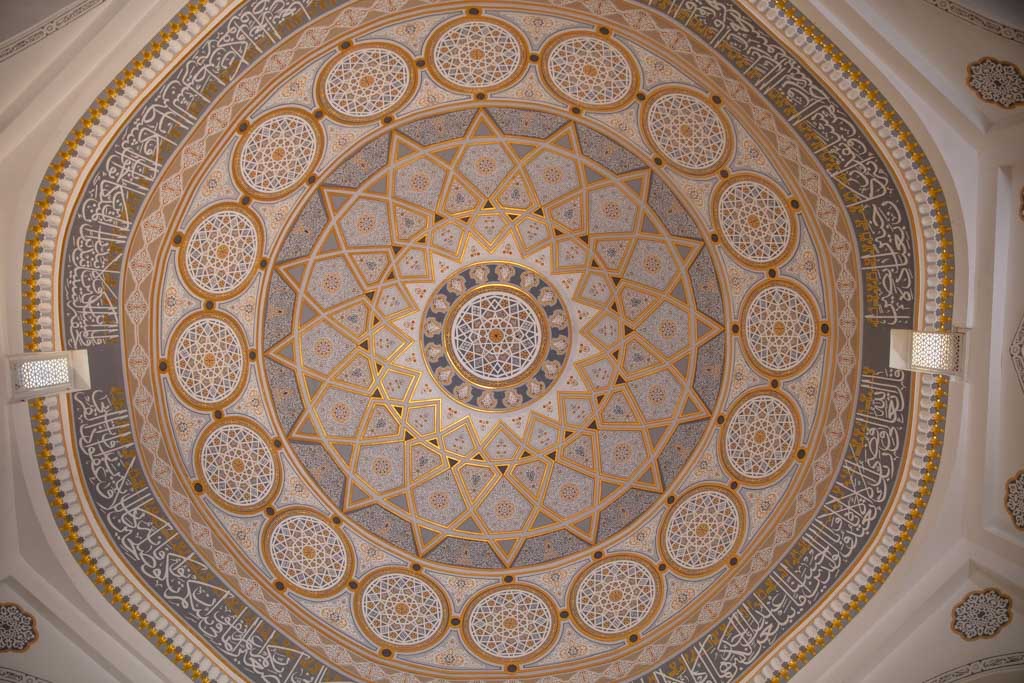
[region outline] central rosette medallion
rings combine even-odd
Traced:
[[[467,107],[410,121],[370,139],[315,180],[317,189],[281,240],[271,270],[264,326],[264,368],[287,442],[348,520],[410,555],[439,563],[500,571],[588,551],[604,543],[651,508],[683,467],[686,451],[703,431],[720,384],[723,351],[720,289],[701,234],[658,173],[596,129],[554,114],[518,108]]]
[[[562,372],[570,346],[571,335],[566,309],[555,289],[534,271],[506,262],[484,262],[465,268],[446,280],[430,301],[424,316],[422,335],[424,353],[432,375],[449,395],[465,405],[488,411],[519,408],[542,396]]]

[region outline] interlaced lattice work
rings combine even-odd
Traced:
[[[602,635],[622,634],[636,627],[647,619],[655,605],[658,595],[658,581],[647,566],[633,559],[610,559],[597,565],[582,578],[575,593],[575,610],[586,627]]]
[[[269,553],[274,565],[289,582],[303,590],[313,592],[324,592],[332,590],[344,579],[348,563],[347,550],[335,531],[327,524],[318,518],[307,514],[295,514],[285,518],[273,528],[269,541]]]
[[[748,347],[756,362],[770,372],[788,372],[800,366],[807,357],[815,341],[815,320],[809,303],[799,292],[789,286],[773,285],[760,290],[750,303],[745,316],[744,327]]]
[[[720,230],[728,245],[742,258],[754,264],[765,265],[777,260],[787,252],[794,232],[790,216],[780,197],[771,189],[762,183],[749,181],[741,181],[729,185],[719,197],[717,209]]]
[[[344,118],[353,119],[367,119],[377,117],[388,111],[405,96],[411,84],[412,75],[405,59],[393,50],[381,47],[372,46],[356,49],[343,56],[329,71],[323,83],[324,95],[329,106]]]
[[[451,333],[453,352],[458,362],[475,377],[490,381],[504,381],[515,377],[530,367],[539,354],[542,344],[541,324],[534,310],[520,297],[506,291],[489,291],[473,297],[455,312]]]
[[[359,605],[366,626],[376,638],[385,643],[400,647],[410,647],[426,642],[435,636],[443,625],[445,610],[441,598],[433,587],[421,578],[406,573],[387,573],[374,577],[363,589]]]
[[[469,89],[495,88],[512,78],[520,70],[524,57],[522,46],[513,33],[501,25],[483,21],[469,21],[455,24],[441,34],[432,50],[433,64],[442,78],[459,87]]]
[[[258,256],[259,242],[256,227],[247,215],[238,211],[225,210],[216,212],[202,219],[190,236],[184,252],[185,270],[192,282],[201,290],[212,295],[223,295],[231,292],[244,282],[254,267]]]
[[[213,317],[200,317],[187,324],[178,338],[174,350],[173,368],[180,387],[194,401],[201,404],[216,404],[230,397],[237,387],[242,377],[244,363],[243,350],[240,339],[233,328],[223,320]]]
[[[232,422],[215,428],[206,438],[200,449],[200,466],[207,484],[217,496],[229,504],[246,508],[260,505],[273,490],[275,485],[276,470],[273,455],[263,438],[254,430],[242,424]]]
[[[467,621],[468,633],[474,644],[490,656],[501,659],[514,659],[528,656],[538,651],[548,639],[554,627],[554,616],[546,602],[532,592],[516,588],[509,588],[496,591],[485,596],[473,606]]]
[[[727,130],[721,118],[712,108],[698,98],[685,93],[669,92],[654,98],[647,109],[646,120],[647,129],[656,146],[671,160],[686,169],[697,173],[711,171],[720,163],[728,144]]]
[[[18,388],[30,390],[67,385],[71,383],[71,366],[67,357],[55,357],[51,358],[26,360],[17,364],[16,377],[15,381]]]
[[[794,416],[788,404],[775,396],[760,394],[748,398],[738,407],[730,418],[724,437],[724,451],[730,467],[740,476],[755,480],[770,478],[784,466],[792,452],[796,437],[796,424]]]
[[[282,114],[267,119],[254,127],[245,139],[238,160],[239,171],[244,182],[256,192],[270,195],[285,191],[307,174],[316,158],[319,140],[312,124],[301,116],[294,114]]]
[[[592,36],[574,36],[558,42],[551,48],[546,60],[546,73],[551,83],[568,99],[590,106],[607,106],[615,104],[629,96],[634,86],[634,76],[629,60],[621,50],[608,41]]]
[[[681,501],[671,515],[665,530],[664,542],[666,551],[675,564],[687,572],[697,573],[710,570],[725,558],[738,540],[741,528],[740,513],[734,501],[723,492],[712,489],[704,489],[693,493]]]

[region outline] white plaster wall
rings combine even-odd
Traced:
[[[40,640],[26,653],[0,654],[0,665],[49,679],[55,683],[117,681],[129,682],[183,680],[187,678],[109,605],[73,560],[54,523],[43,490],[35,456],[26,405],[4,405],[0,419],[0,600],[11,599],[30,609],[40,624]],[[165,0],[109,0],[62,30],[0,64],[0,216],[0,356],[22,351],[20,282],[24,240],[37,187],[64,138],[106,84],[179,9],[178,3]]]

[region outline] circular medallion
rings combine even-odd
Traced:
[[[647,96],[642,107],[640,119],[647,139],[671,162],[686,172],[702,175],[712,173],[727,159],[732,147],[732,130],[714,105],[707,100],[705,96],[697,91],[681,88],[662,88]]]
[[[551,647],[558,633],[556,609],[550,598],[538,589],[525,586],[507,587],[499,585],[486,590],[472,598],[466,607],[463,629],[467,644],[474,653],[486,660],[500,662],[535,660]]]
[[[342,589],[352,569],[351,562],[352,553],[342,535],[316,512],[300,508],[294,508],[279,513],[263,532],[263,552],[269,564],[279,572],[285,584],[300,594],[315,597],[324,597],[335,593]]]
[[[719,443],[725,466],[736,478],[758,484],[772,480],[782,473],[797,447],[799,438],[798,414],[791,401],[782,394],[775,392],[758,391],[741,398],[728,417],[723,437]]]
[[[306,110],[293,107],[288,107],[266,113],[247,126],[236,146],[233,158],[233,167],[235,175],[241,184],[254,196],[265,199],[277,198],[289,193],[301,184],[314,169],[323,149],[323,132],[319,123]]]
[[[317,80],[317,100],[332,119],[349,123],[364,123],[400,109],[416,91],[418,76],[412,59],[406,52],[386,43],[364,43],[337,56],[322,69]]]
[[[769,280],[748,296],[741,315],[743,336],[748,354],[759,369],[770,374],[788,375],[802,369],[810,360],[817,341],[817,333],[814,309],[808,297],[793,284],[786,284]]]
[[[431,58],[428,62],[428,67],[433,75],[443,83],[457,90],[468,92],[484,92],[507,86],[516,81],[526,68],[528,48],[524,39],[517,29],[502,21],[491,18],[459,18],[437,28],[428,39],[425,51]]]
[[[737,174],[717,188],[713,204],[715,225],[720,232],[728,249],[745,264],[756,267],[763,267],[782,262],[791,252],[797,241],[796,221],[790,209],[783,200],[780,191],[774,188],[765,179]]]
[[[537,273],[522,266],[501,262],[484,262],[463,269],[449,277],[434,295],[424,317],[422,337],[423,351],[433,374],[442,388],[458,401],[485,410],[520,407],[537,399],[557,380],[564,366],[571,342],[568,316],[564,305],[553,287]]]
[[[639,86],[639,76],[632,58],[622,46],[611,40],[585,31],[557,35],[543,50],[541,57],[541,74],[557,96],[570,103],[597,110],[614,109],[624,105],[636,92]]]
[[[354,598],[357,619],[367,636],[382,646],[399,651],[414,651],[427,648],[445,635],[449,611],[443,591],[423,575],[386,566],[362,578]]]
[[[605,558],[593,565],[578,577],[570,592],[570,603],[581,626],[588,634],[603,640],[617,639],[638,632],[655,617],[662,598],[662,585],[656,569],[647,559],[632,555],[613,555]]]
[[[249,511],[259,508],[271,500],[281,483],[280,464],[268,445],[269,439],[260,427],[250,420],[243,418],[226,418],[210,425],[199,438],[196,453],[196,470],[209,492],[218,498],[225,507],[239,511]]]
[[[204,211],[194,220],[185,237],[184,246],[178,253],[179,272],[183,274],[186,282],[202,296],[216,300],[229,298],[246,287],[255,275],[257,262],[261,255],[263,241],[261,224],[254,212],[238,204],[228,203],[215,205]]]
[[[243,347],[245,336],[238,324],[231,317],[219,312],[198,312],[186,317],[178,326],[172,336],[169,345],[171,355],[170,374],[172,382],[186,401],[202,409],[211,409],[227,403],[234,399],[243,387],[243,379],[247,373],[248,361]]]
[[[714,485],[707,485],[695,489],[683,495],[676,503],[662,529],[659,540],[662,546],[664,556],[677,571],[686,576],[702,576],[712,573],[728,560],[743,539],[745,527],[745,511],[739,498],[727,489]]]
[[[492,289],[475,294],[460,304],[452,316],[449,351],[458,366],[479,381],[500,385],[518,378],[533,364],[546,344],[539,317],[524,295],[512,290]]]

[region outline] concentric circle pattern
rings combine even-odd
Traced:
[[[328,594],[338,590],[350,571],[349,553],[338,532],[316,515],[298,511],[287,514],[273,524],[265,540],[265,552],[272,564],[286,582],[300,592],[311,594]]]
[[[609,557],[584,573],[573,591],[573,607],[584,628],[598,637],[612,637],[624,635],[639,628],[655,615],[655,610],[660,600],[660,580],[648,561],[628,557]]]
[[[744,523],[740,506],[734,497],[717,488],[701,488],[688,494],[679,501],[668,519],[663,538],[664,548],[674,566],[685,574],[700,575],[712,572],[724,562],[742,539]]]
[[[510,83],[521,73],[526,64],[525,43],[516,30],[500,21],[472,20],[456,20],[452,25],[436,34],[428,49],[432,59],[432,67],[441,80],[456,88],[473,91],[494,89]]]
[[[247,364],[243,348],[244,337],[240,334],[237,325],[225,316],[206,316],[199,314],[186,319],[176,331],[171,344],[173,356],[171,366],[173,379],[191,402],[205,407],[216,406],[232,398],[239,390]]]
[[[197,450],[198,456],[198,469],[207,485],[218,498],[231,507],[247,509],[263,505],[279,484],[279,475],[275,459],[265,439],[253,425],[241,420],[232,420],[217,425],[206,434]]]
[[[556,617],[547,601],[534,590],[517,587],[503,588],[487,593],[476,599],[468,609],[465,630],[470,642],[483,656],[493,660],[511,660],[532,659],[540,655],[550,642],[557,628]]]
[[[790,373],[805,363],[816,343],[817,334],[816,323],[812,307],[805,296],[793,286],[782,284],[772,284],[758,290],[746,305],[743,318],[743,330],[748,349],[755,363],[769,373]]]
[[[652,96],[645,104],[643,118],[645,130],[657,149],[661,151],[667,158],[685,170],[700,174],[711,172],[719,166],[729,150],[731,135],[728,125],[716,111],[701,97],[691,91],[667,90]]]
[[[312,171],[320,152],[321,136],[316,123],[300,113],[288,111],[264,118],[246,131],[239,145],[236,161],[236,171],[241,182],[255,194],[266,196],[276,196],[290,191]]]
[[[774,477],[786,465],[796,446],[798,436],[797,417],[789,403],[775,394],[759,393],[746,398],[735,408],[728,421],[722,443],[728,468],[740,477],[756,482]]]
[[[251,213],[234,206],[227,205],[201,217],[190,231],[184,249],[180,252],[184,264],[182,269],[187,279],[201,294],[217,298],[226,297],[236,292],[248,282],[255,271],[256,263],[261,251],[262,235]]]
[[[451,348],[456,361],[476,378],[485,381],[507,381],[515,378],[539,356],[543,339],[540,319],[521,295],[499,290],[484,292],[472,297],[455,312],[451,330]]]
[[[370,637],[388,647],[407,649],[421,649],[443,634],[448,612],[444,600],[438,589],[422,577],[410,573],[385,570],[363,580],[357,599],[357,612]]]
[[[328,111],[341,121],[360,122],[382,116],[399,108],[414,92],[416,81],[416,72],[409,57],[394,48],[379,44],[368,44],[345,52],[322,72],[319,88]]]
[[[761,266],[777,263],[789,252],[796,235],[795,223],[781,197],[764,182],[740,179],[727,185],[718,198],[716,207],[718,224],[726,243],[737,256],[751,264]]]
[[[925,386],[888,367],[888,331],[939,318],[928,287],[949,260],[935,261],[934,192],[903,195],[931,178],[911,139],[894,129],[850,79],[821,78],[802,51],[791,57],[763,4],[722,0],[721,12],[685,21],[641,4],[531,1],[479,5],[245,0],[181,15],[120,93],[73,136],[38,199],[53,204],[42,233],[32,232],[25,274],[32,345],[95,349],[111,372],[93,373],[93,388],[37,409],[46,455],[81,475],[46,486],[77,506],[61,509],[129,604],[153,623],[173,622],[193,675],[261,681],[301,674],[311,680],[612,680],[737,677],[770,679],[848,582],[860,553],[889,553],[897,506],[921,461],[914,429]]]
[[[618,106],[630,98],[637,88],[635,68],[622,48],[605,38],[587,34],[558,39],[544,54],[544,74],[558,95],[571,102],[595,108],[606,108]]]

